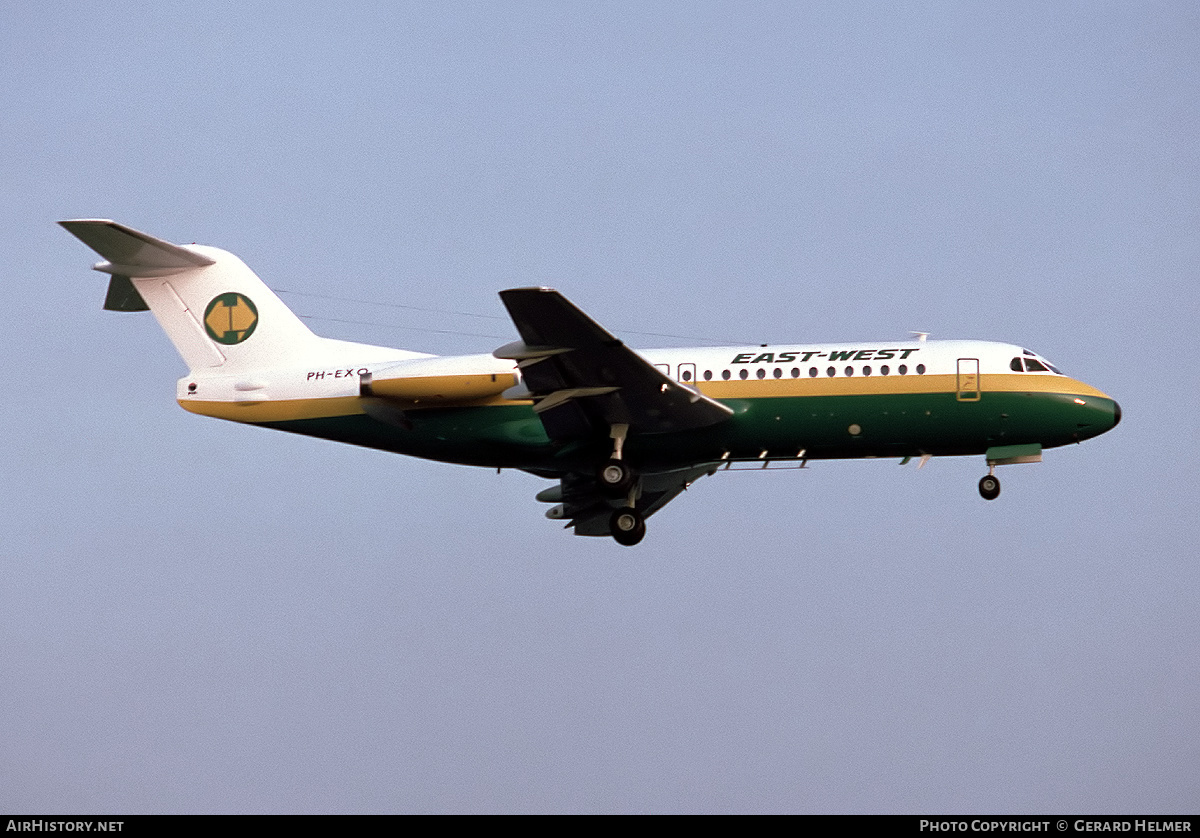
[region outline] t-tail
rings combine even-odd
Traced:
[[[93,269],[112,275],[104,307],[116,311],[151,311],[190,369],[195,372],[216,368],[231,373],[280,365],[319,349],[323,342],[237,256],[218,248],[196,245],[178,246],[106,219],[81,219],[59,222],[66,229],[106,259]]]

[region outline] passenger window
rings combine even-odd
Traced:
[[[916,368],[917,374],[922,375],[926,373],[926,368],[924,364],[919,364]]]
[[[792,368],[791,373],[791,378],[798,378],[800,375],[800,370],[797,368]]]
[[[836,374],[836,369],[830,365],[827,370],[827,377],[834,377]]]
[[[845,369],[845,375],[849,377],[854,375],[854,370],[852,366],[847,366]]]
[[[746,380],[748,377],[748,370],[744,368],[740,370],[739,376],[742,380]]]
[[[900,364],[897,370],[898,374],[902,375],[906,375],[908,370],[906,365]]]
[[[774,372],[774,376],[777,380],[782,377],[783,372],[781,368],[775,368]]]
[[[684,371],[682,374],[682,380],[686,382],[691,380],[692,373],[689,371]]]
[[[809,371],[809,376],[814,378],[818,376],[818,369],[815,367],[811,367]]]
[[[722,378],[725,380],[729,380],[731,376],[730,370],[726,369],[722,371]]]
[[[862,374],[865,376],[870,376],[872,372],[872,367],[868,365],[863,367]]]
[[[705,380],[708,381],[712,379],[712,374],[711,370],[705,370],[703,375]]]
[[[890,370],[888,365],[883,365],[880,369],[880,373],[885,376],[889,375]]]

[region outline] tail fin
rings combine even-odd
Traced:
[[[221,249],[196,245],[178,246],[109,220],[84,219],[59,222],[62,226],[106,259],[93,268],[112,275],[104,308],[126,312],[150,309],[191,370],[219,367],[232,372],[293,362],[321,342],[239,258]]]

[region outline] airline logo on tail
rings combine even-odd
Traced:
[[[258,312],[256,307],[248,297],[235,292],[229,292],[217,296],[208,305],[205,311],[204,322],[207,333],[217,343],[228,345],[238,344],[249,338],[258,323]]]

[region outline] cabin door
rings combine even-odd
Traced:
[[[979,360],[971,358],[960,358],[957,362],[957,400],[962,401],[979,401],[981,396],[980,387]]]
[[[686,384],[694,385],[696,376],[694,363],[682,363],[678,365],[678,380]]]

